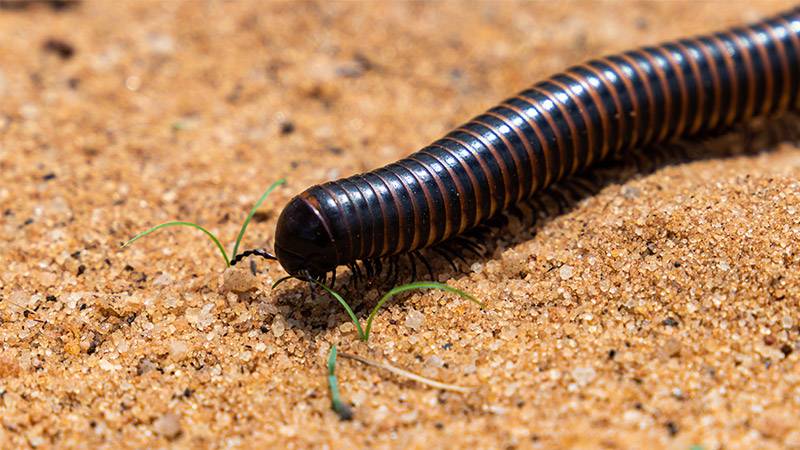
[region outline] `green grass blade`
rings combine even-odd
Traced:
[[[335,345],[333,345],[330,350],[327,365],[329,375],[335,375],[335,366],[337,354],[337,350]]]
[[[207,235],[212,240],[219,250],[225,262],[226,267],[230,267],[230,262],[223,246],[215,235],[201,226],[192,222],[174,221],[166,222],[151,228],[138,234],[122,245],[123,248],[128,246],[137,240],[158,230],[164,228],[178,226],[185,226],[198,229]]]
[[[324,289],[338,301],[346,311],[352,321],[356,327],[361,340],[365,341],[367,340],[367,336],[364,332],[358,319],[354,313],[352,309],[342,296],[325,285],[315,280],[313,282],[318,285]]]
[[[364,341],[368,340],[372,326],[373,321],[378,311],[383,305],[387,301],[393,296],[406,291],[418,289],[437,289],[453,293],[478,305],[483,308],[483,304],[471,295],[465,292],[442,283],[432,282],[415,282],[395,287],[385,294],[384,294],[370,313],[367,322]]]
[[[285,182],[285,179],[280,179],[269,186],[254,205],[243,223],[238,235],[233,249],[232,256],[236,257],[241,242],[248,226],[252,218],[260,206],[272,191]]]
[[[341,420],[352,420],[353,414],[349,406],[344,402],[341,399],[337,378],[335,374],[335,368],[337,352],[335,345],[331,347],[327,363],[328,373],[328,382],[331,394],[331,407],[337,414]]]

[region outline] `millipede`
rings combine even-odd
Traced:
[[[462,236],[504,211],[527,200],[561,180],[596,166],[598,162],[678,139],[690,139],[717,133],[757,118],[769,118],[800,109],[797,86],[800,81],[800,6],[760,22],[711,34],[669,42],[600,58],[572,67],[513,96],[408,157],[375,170],[310,187],[290,200],[278,218],[273,254],[263,250],[250,250],[235,256],[234,263],[251,254],[277,260],[289,275],[307,281],[335,281],[336,268],[345,264],[354,275],[380,273],[387,265],[395,271],[399,257],[431,267],[420,251],[429,248],[452,260],[453,254],[439,248],[440,244],[457,240],[470,251],[476,245]]]

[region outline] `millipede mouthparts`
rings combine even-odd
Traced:
[[[372,171],[310,187],[290,201],[279,217],[274,248],[280,264],[292,276],[308,280],[323,280],[340,265],[348,265],[356,277],[381,271],[387,264],[394,270],[400,255],[430,266],[419,251],[455,238],[565,178],[591,168],[600,161],[681,138],[702,137],[760,117],[770,117],[798,109],[798,84],[800,80],[800,7],[757,23],[699,37],[687,38],[596,59],[568,69],[513,96],[408,157]]]

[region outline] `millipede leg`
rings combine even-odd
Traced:
[[[356,286],[360,282],[362,275],[357,263],[358,262],[354,262],[347,265],[348,268],[350,269],[351,275],[348,285],[351,286]]]
[[[568,201],[565,196],[561,192],[556,189],[551,189],[546,192],[555,202],[557,207],[557,214],[564,214],[569,206]]]
[[[312,299],[317,297],[317,287],[316,283],[312,282],[309,282],[309,287]]]
[[[397,256],[393,256],[392,259],[391,263],[392,267],[393,277],[391,282],[390,285],[394,286],[396,283],[398,279],[399,275],[399,259]]]
[[[458,272],[458,268],[452,258],[447,255],[441,248],[437,247],[434,247],[430,249],[440,256],[447,262],[449,263],[452,268],[454,272]]]
[[[362,261],[362,262],[364,266],[367,278],[371,279],[374,275],[373,265],[371,261],[366,259]]]
[[[519,206],[520,205],[514,205],[509,209],[508,213],[514,217],[521,222],[522,221],[524,220],[524,214],[522,210]]]
[[[357,279],[358,282],[360,282],[364,277],[358,262],[357,261],[353,263],[354,268],[355,268]]]
[[[475,244],[468,239],[464,238],[459,238],[455,240],[454,239],[454,243],[458,244],[463,247],[463,249],[471,253],[476,257],[479,258],[482,256],[480,252],[480,248]]]
[[[428,273],[431,280],[432,281],[436,281],[436,277],[434,276],[433,271],[426,257],[420,252],[419,253],[418,251],[417,256],[425,267]]]
[[[447,246],[446,242],[445,245],[441,247],[441,250],[446,253],[451,260],[454,258],[459,260],[460,261],[465,264],[467,264],[466,260],[460,252],[456,249],[451,248]]]
[[[408,255],[411,273],[411,280],[412,282],[416,281],[417,272],[416,271],[416,267],[415,252],[410,252],[406,255]]]

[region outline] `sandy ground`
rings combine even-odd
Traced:
[[[278,211],[292,195],[312,184],[378,166],[406,154],[537,79],[592,56],[752,20],[787,7],[791,2],[735,3],[394,3],[138,2],[98,1],[60,9],[43,4],[0,10],[0,423],[0,447],[351,448],[721,448],[800,448],[800,149],[787,145],[756,156],[710,159],[669,167],[610,186],[531,233],[498,238],[496,252],[444,280],[485,300],[486,310],[435,291],[401,296],[378,315],[369,345],[357,341],[354,327],[336,304],[290,282],[274,292],[268,286],[283,274],[277,266],[259,262],[257,291],[242,295],[223,292],[224,265],[212,245],[194,229],[165,230],[121,251],[118,244],[149,226],[171,219],[193,220],[218,233],[229,247],[248,208],[267,185],[282,176],[289,181],[266,202],[245,239],[245,247],[269,245]],[[330,409],[323,361],[332,343],[343,350],[401,366],[433,378],[479,389],[468,395],[437,390],[341,359],[337,369],[344,396],[354,408],[355,420],[343,423]],[[361,316],[379,293],[349,293]]]

